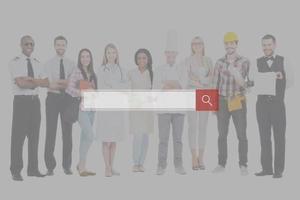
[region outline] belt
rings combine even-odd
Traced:
[[[270,95],[258,95],[257,98],[258,101],[262,101],[275,102],[273,101],[280,102],[284,102],[284,99],[278,96]]]
[[[219,98],[225,100],[227,100],[231,98],[232,97],[222,96],[224,95],[219,95]],[[241,100],[246,100],[246,98],[244,94],[239,94],[238,96],[242,97],[241,98]],[[233,97],[234,97],[234,96],[233,95]]]
[[[65,93],[59,93],[51,92],[47,92],[47,95],[51,95],[58,96],[65,95]]]
[[[38,99],[39,99],[39,96],[37,95],[14,95],[15,98],[28,99],[33,99],[31,100]]]
[[[258,95],[257,98],[260,99],[271,100],[276,99],[276,96],[272,95]]]

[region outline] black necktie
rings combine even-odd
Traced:
[[[34,73],[33,69],[32,64],[29,58],[27,58],[27,73],[28,77],[30,77],[34,78]]]
[[[269,61],[269,60],[274,61],[274,57],[272,55],[271,57],[267,57],[266,60]]]
[[[65,79],[65,72],[64,68],[63,59],[61,59],[60,62],[60,79]]]
[[[65,74],[63,62],[63,59],[60,59],[60,79],[65,79]],[[61,89],[60,92],[63,93],[66,91],[63,89]]]

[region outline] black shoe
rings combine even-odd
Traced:
[[[282,178],[282,173],[275,173],[274,175],[273,173],[273,178]]]
[[[48,170],[46,174],[46,176],[53,176],[54,175],[54,171],[52,170]]]
[[[29,177],[40,177],[41,178],[47,176],[45,174],[41,174],[38,170],[37,172],[32,172],[34,173],[31,172],[27,174]]]
[[[74,173],[70,170],[72,169],[64,169],[64,173],[67,175],[72,175]]]
[[[273,172],[270,172],[262,171],[254,174],[256,175],[254,176],[262,176],[273,175]]]
[[[21,174],[13,174],[12,177],[13,180],[16,181],[23,181],[23,176],[22,178]]]

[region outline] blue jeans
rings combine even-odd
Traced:
[[[149,138],[148,134],[135,134],[133,140],[133,159],[134,165],[143,165],[145,160],[148,148],[148,142]]]
[[[79,157],[80,161],[86,161],[87,155],[88,152],[91,145],[94,140],[93,124],[94,122],[95,112],[93,111],[81,111],[80,109],[79,114],[78,121],[81,128],[81,134],[79,152]]]

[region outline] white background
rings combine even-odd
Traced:
[[[254,199],[281,199],[285,198],[298,199],[300,194],[296,192],[299,177],[299,133],[298,122],[299,82],[297,81],[299,57],[299,6],[296,1],[265,1],[261,0],[245,1],[232,0],[222,1],[177,1],[173,0],[159,1],[130,0],[126,1],[64,1],[60,0],[42,1],[5,1],[1,0],[0,7],[1,35],[0,40],[1,48],[0,65],[2,70],[0,75],[1,103],[1,129],[0,148],[1,162],[0,166],[1,186],[0,199],[28,198],[33,199],[97,199],[202,199]],[[95,143],[90,151],[88,163],[89,168],[98,172],[96,177],[80,178],[75,171],[75,166],[78,160],[79,134],[79,125],[74,126],[73,168],[75,175],[70,177],[63,174],[61,167],[61,132],[59,126],[56,148],[57,166],[54,177],[47,177],[43,179],[31,178],[26,177],[27,153],[26,142],[24,148],[24,182],[18,183],[11,180],[9,168],[10,160],[10,143],[12,108],[12,98],[10,79],[7,64],[14,57],[20,54],[19,40],[22,35],[29,34],[33,36],[36,44],[34,55],[43,63],[54,55],[53,42],[54,37],[62,34],[69,40],[68,56],[76,62],[79,49],[86,47],[91,49],[94,57],[95,67],[99,67],[102,61],[104,46],[111,41],[119,48],[121,65],[127,68],[134,68],[134,52],[141,47],[151,50],[155,68],[164,62],[163,52],[165,47],[166,31],[171,28],[176,29],[179,35],[179,59],[187,57],[190,53],[190,41],[196,35],[202,36],[206,45],[206,55],[210,56],[214,61],[224,55],[224,48],[222,42],[224,32],[235,31],[240,37],[239,53],[250,58],[255,69],[255,58],[262,56],[260,38],[265,34],[270,33],[276,35],[278,42],[278,53],[287,57],[294,63],[295,81],[294,87],[288,91],[286,97],[287,119],[287,134],[286,168],[283,180],[256,177],[252,174],[260,170],[259,156],[260,152],[259,137],[255,114],[255,96],[250,94],[248,100],[249,169],[250,176],[240,177],[238,168],[237,139],[232,124],[228,138],[229,156],[226,174],[214,175],[210,172],[217,165],[217,139],[216,120],[214,116],[210,116],[208,131],[208,138],[205,158],[207,170],[203,172],[192,172],[191,167],[191,158],[188,146],[187,132],[184,133],[184,162],[188,176],[179,176],[174,173],[172,162],[172,143],[170,143],[169,165],[167,175],[160,177],[156,176],[158,137],[156,132],[150,139],[149,151],[145,165],[147,171],[143,174],[132,174],[131,150],[132,144],[130,136],[118,146],[115,166],[121,173],[121,177],[104,178],[104,166],[100,146]],[[42,109],[42,122],[40,134],[39,157],[41,171],[45,172],[43,155],[45,136],[44,90],[41,95]]]

